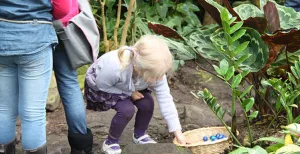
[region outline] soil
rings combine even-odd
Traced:
[[[173,97],[179,113],[183,131],[204,127],[221,126],[220,122],[201,99],[197,99],[192,93],[192,92],[196,93],[205,88],[209,89],[213,95],[217,97],[217,102],[222,105],[224,110],[229,110],[231,102],[231,93],[229,88],[220,80],[214,76],[200,69],[194,61],[187,61],[184,66],[174,73],[173,77],[168,81],[171,89],[171,93]],[[58,154],[61,153],[69,153],[70,149],[67,138],[67,132],[68,128],[66,122],[63,107],[60,103],[58,108],[53,112],[47,112],[47,139],[48,153]],[[94,146],[93,144],[94,153],[101,153],[100,150],[102,143],[106,137],[109,129],[110,121],[116,112],[112,110],[105,112],[98,112],[87,110],[86,113],[88,126],[92,131],[94,135]],[[160,143],[172,143],[174,136],[168,132],[166,123],[160,114],[158,105],[156,104],[154,114],[149,126],[148,133],[150,136]],[[134,118],[133,118],[125,129],[121,137],[120,142],[121,147],[123,148],[127,145],[132,143],[131,139],[133,130]],[[240,128],[242,128],[241,134],[244,134],[244,126],[243,119],[241,116],[239,119]],[[225,121],[229,124],[231,118],[229,114],[225,114]],[[200,65],[211,70],[213,70],[201,62]],[[18,142],[18,151],[21,149],[20,142]],[[18,123],[18,131],[20,131],[20,123]],[[241,113],[239,106],[238,108],[238,113]],[[18,133],[18,141],[20,138]],[[161,150],[160,153],[164,153]]]

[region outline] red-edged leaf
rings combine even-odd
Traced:
[[[268,30],[272,33],[280,29],[280,21],[278,11],[275,4],[272,2],[268,1],[264,7],[263,6],[265,16],[268,24]]]
[[[295,29],[288,31],[282,30],[275,32],[276,33],[272,35],[264,34],[262,37],[262,39],[266,42],[270,42],[276,44],[282,45],[286,45],[286,50],[289,52],[295,52],[299,50],[300,48],[300,30],[293,30]]]
[[[225,6],[232,16],[237,17],[237,20],[235,21],[241,21],[241,18],[239,16],[234,10],[230,4],[231,3],[227,0],[223,0],[223,2],[224,6]]]
[[[177,39],[184,40],[175,30],[161,24],[153,24],[149,22],[148,24],[148,28],[154,31],[156,34],[163,35],[164,37]]]
[[[256,30],[260,33],[264,33],[265,30],[267,26],[267,22],[265,18],[261,17],[254,17],[256,18],[251,17],[246,20],[244,20],[244,22],[243,26],[252,28]]]
[[[208,3],[204,0],[198,0],[198,2],[205,10],[206,11],[209,13],[212,18],[216,21],[219,26],[222,26],[221,17],[220,18],[220,13],[217,8],[216,8],[210,4]]]
[[[282,45],[275,44],[271,42],[267,42],[269,47],[269,58],[265,66],[262,70],[262,71],[266,71],[270,66],[273,62],[275,62],[278,57],[278,55],[284,50],[281,50],[285,47]]]
[[[198,0],[198,3],[204,8],[217,23],[220,26],[222,26],[222,22],[220,17],[220,13],[217,8],[216,8],[212,5],[208,3],[204,0]],[[234,10],[230,4],[228,0],[223,0],[223,3],[224,5],[233,17],[235,17],[238,19],[235,21],[241,21],[241,18],[239,16]]]

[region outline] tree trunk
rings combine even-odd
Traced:
[[[127,33],[131,18],[133,6],[136,1],[137,0],[130,0],[129,8],[128,9],[127,16],[125,21],[124,28],[122,32],[122,37],[120,46],[124,46],[126,43]]]
[[[103,2],[100,0],[99,1],[101,5],[102,19],[103,33],[104,38],[104,42],[105,52],[108,52],[109,50],[109,43],[107,39],[106,25],[105,18],[105,7],[104,9],[106,1],[106,0],[103,1]]]
[[[114,28],[114,49],[117,49],[118,47],[118,30],[120,22],[121,10],[121,6],[122,0],[119,0],[118,2],[118,6],[117,17],[116,22]]]
[[[137,12],[134,12],[134,18],[132,28],[132,37],[131,44],[132,46],[135,42],[136,36],[136,29],[137,31],[136,22]],[[136,11],[136,9],[137,5],[135,2],[134,7]]]

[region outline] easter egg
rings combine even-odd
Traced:
[[[216,138],[219,139],[221,138],[221,134],[217,133],[219,134],[216,134]]]
[[[227,137],[223,134],[221,134],[220,137],[220,139],[226,138]]]
[[[210,139],[211,141],[215,141],[216,139],[216,137],[215,136],[211,136]]]
[[[203,138],[203,141],[207,141],[208,139],[205,135]]]

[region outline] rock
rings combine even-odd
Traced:
[[[60,97],[57,87],[56,80],[53,72],[52,74],[51,82],[50,84],[48,96],[47,100],[46,109],[46,110],[51,111],[53,111],[59,106],[60,102]]]
[[[222,124],[212,111],[206,106],[201,106],[200,108],[200,105],[196,106],[197,105],[185,105],[185,108],[184,117],[183,121],[185,125],[192,124],[196,125],[200,127],[206,127],[221,126]],[[225,115],[224,119],[226,123],[230,123],[230,117],[225,114]]]
[[[177,148],[174,144],[170,143],[159,143],[157,144],[147,144],[143,145],[129,144],[123,149],[122,154],[192,154],[192,152],[190,150],[182,148]]]

